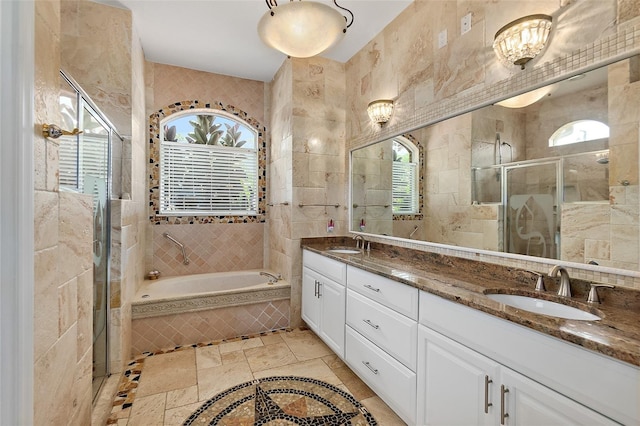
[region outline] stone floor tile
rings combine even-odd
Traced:
[[[282,338],[289,347],[299,361],[303,361],[311,359],[318,358],[328,355],[333,354],[333,351],[311,331],[305,331],[303,332],[282,334]]]
[[[253,379],[252,371],[247,361],[244,361],[210,368],[206,369],[198,370],[198,397],[199,401],[203,401],[212,397],[218,393],[241,383],[249,381]]]
[[[356,374],[351,371],[352,370],[345,366],[343,367],[331,369],[334,373],[349,390],[349,391],[358,401],[372,397],[376,395]]]
[[[215,345],[210,346],[206,346],[195,348],[197,369],[209,368],[221,365],[222,364],[221,355],[219,350],[219,346]]]
[[[321,359],[314,359],[276,367],[270,369],[254,372],[254,378],[260,378],[272,376],[295,376],[312,378],[324,381],[330,384],[337,386],[343,384],[340,380]]]
[[[152,356],[145,359],[136,398],[162,392],[179,389],[196,385],[196,367],[195,350],[191,348],[190,349]]]
[[[373,415],[379,425],[390,426],[406,426],[406,423],[393,412],[377,395],[360,401]]]
[[[132,408],[131,415],[127,424],[129,426],[155,426],[163,424],[166,398],[166,393],[158,393],[144,397],[137,397]]]
[[[222,343],[218,346],[221,354],[258,347],[263,346],[262,341],[260,337],[251,338],[232,342]]]
[[[197,402],[179,407],[166,410],[164,420],[164,426],[179,426],[183,425],[185,420],[196,410],[204,403],[202,402]]]
[[[199,386],[195,385],[190,387],[179,389],[167,392],[166,408],[167,410],[186,405],[198,402],[198,387]]]
[[[290,364],[295,363],[298,361],[287,345],[288,344],[283,343],[266,346],[263,346],[245,350],[244,352],[248,362],[253,372],[256,372]]]

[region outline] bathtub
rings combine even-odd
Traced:
[[[277,275],[271,271],[262,270],[247,270],[221,273],[212,273],[162,278],[155,280],[145,280],[133,299],[131,307],[132,323],[132,355],[186,345],[192,345],[211,341],[255,334],[288,327],[289,319],[290,284],[284,280],[269,284],[269,277],[260,275],[260,271],[265,271]]]

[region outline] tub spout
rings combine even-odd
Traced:
[[[183,258],[183,262],[186,266],[187,265],[191,262],[190,261],[187,256],[185,250],[185,246],[172,236],[166,232],[162,235],[171,241],[175,244],[181,249]]]
[[[261,271],[260,274],[261,276],[265,276],[269,277],[269,282],[270,284],[275,283],[282,279],[282,278],[281,274],[279,274],[275,275],[265,271]]]

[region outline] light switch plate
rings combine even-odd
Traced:
[[[468,14],[462,17],[461,20],[461,36],[471,30],[471,25],[472,15],[473,14],[469,13]]]
[[[438,34],[438,48],[442,48],[446,46],[447,44],[447,30],[445,29]]]

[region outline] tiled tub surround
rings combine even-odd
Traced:
[[[176,277],[146,281],[134,299],[132,306],[132,355],[176,346],[193,344],[204,341],[224,339],[288,327],[290,306],[290,284],[282,280],[271,284],[256,271],[251,271],[215,274],[205,274],[183,277]],[[224,280],[239,282],[239,288],[215,290],[216,279],[221,286]],[[201,283],[211,282],[211,291],[203,292],[197,281]],[[262,283],[256,283],[256,278],[263,278]]]
[[[538,298],[554,300],[559,281],[545,276],[546,292],[533,292],[537,277],[524,270],[378,243],[371,243],[371,251],[353,255],[326,252],[328,248],[335,246],[354,246],[353,239],[344,237],[304,239],[300,242],[304,248],[362,269],[417,288],[449,300],[490,314],[624,362],[640,367],[640,291],[628,288],[601,289],[599,293],[602,303],[596,306],[586,305],[588,282],[571,278],[572,298],[565,303],[600,315],[602,319],[598,321],[586,321],[570,320],[534,314],[504,305],[490,299],[483,294],[487,290],[512,294],[531,294]]]

